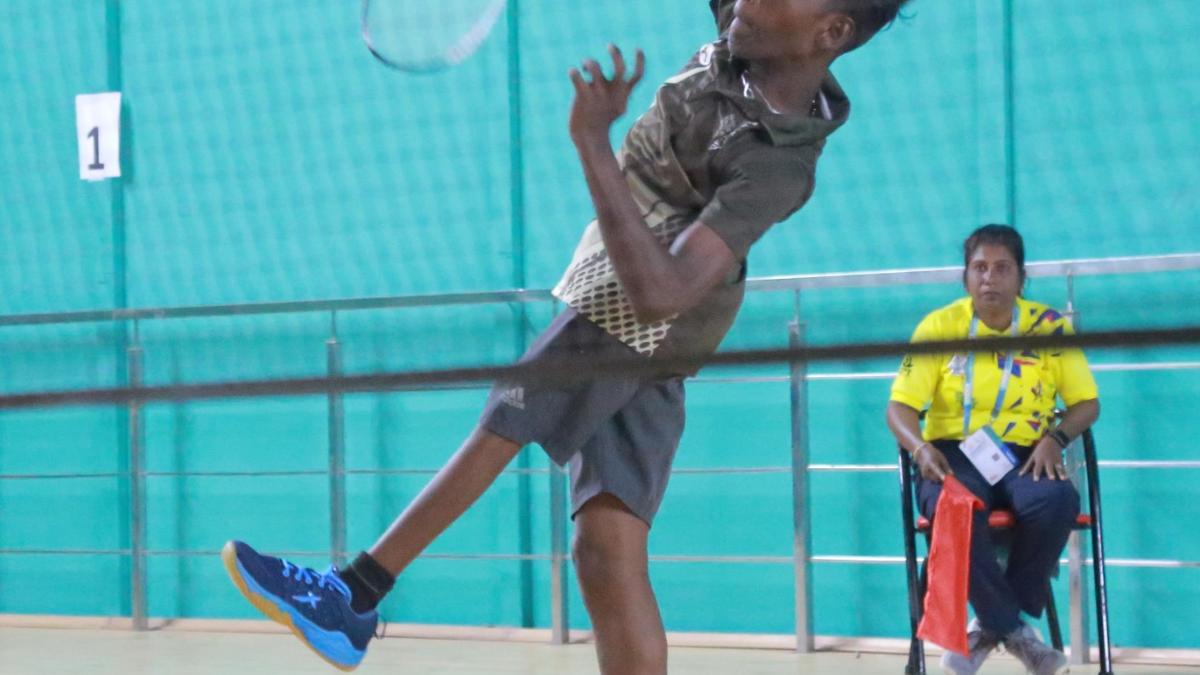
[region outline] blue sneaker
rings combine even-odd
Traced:
[[[377,611],[355,614],[350,605],[351,592],[332,567],[323,573],[298,566],[284,559],[261,555],[244,542],[230,540],[222,549],[222,559],[228,573],[236,586],[252,605],[271,619],[289,628],[303,642],[326,661],[344,671],[354,670],[364,657],[368,643],[373,636],[378,620]]]

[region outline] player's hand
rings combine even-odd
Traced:
[[[609,49],[614,65],[614,73],[612,79],[605,77],[599,63],[592,59],[585,60],[581,66],[587,75],[577,69],[571,68],[569,75],[576,92],[575,98],[571,111],[569,128],[572,138],[577,144],[583,141],[596,141],[602,139],[607,145],[609,131],[613,122],[625,113],[630,95],[644,75],[645,60],[644,53],[638,49],[633,73],[626,80],[627,68],[623,53],[615,46],[610,44]]]
[[[1020,476],[1032,472],[1033,480],[1037,482],[1043,473],[1047,478],[1067,480],[1069,476],[1063,458],[1063,450],[1053,438],[1045,436],[1038,443],[1030,457],[1020,470]]]
[[[936,483],[942,483],[947,475],[953,475],[953,471],[943,453],[931,444],[925,442],[914,455],[914,460],[917,464],[921,475],[924,479]]]

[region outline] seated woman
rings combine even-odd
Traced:
[[[1095,422],[1099,413],[1098,391],[1082,351],[1073,348],[1005,353],[919,355],[906,357],[894,382],[887,410],[887,425],[918,467],[917,492],[920,511],[932,520],[944,477],[951,474],[985,503],[986,511],[976,512],[971,538],[969,598],[976,615],[968,631],[969,656],[947,652],[942,661],[943,670],[958,675],[974,674],[991,651],[1001,643],[1034,674],[1065,672],[1066,656],[1040,642],[1035,631],[1020,619],[1021,612],[1039,617],[1045,605],[1047,584],[1079,512],[1079,496],[1062,461],[1065,446]],[[1015,229],[1002,225],[985,225],[964,241],[964,284],[969,296],[929,313],[916,328],[912,342],[1000,336],[1070,334],[1073,327],[1058,311],[1021,297],[1025,280],[1023,241]],[[987,509],[1010,509],[1016,520],[1006,571],[1000,567],[987,526]],[[983,468],[996,482],[992,485],[960,447],[964,440],[998,450],[988,455],[1015,455],[1012,470]],[[1068,410],[1056,428],[1051,428],[1056,395],[1061,397]],[[922,432],[918,413],[929,406]]]

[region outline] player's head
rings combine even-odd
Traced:
[[[963,243],[964,266],[963,277],[964,285],[977,304],[996,304],[1006,307],[1011,306],[1012,299],[1021,293],[1026,279],[1024,241],[1018,231],[1007,225],[989,224],[976,229]]]
[[[826,0],[832,13],[844,15],[855,25],[852,35],[842,53],[848,52],[865,44],[882,29],[892,23],[898,16],[900,9],[911,0]]]
[[[892,22],[908,0],[738,0],[734,8],[734,20],[729,33],[730,46],[735,56],[749,60],[804,60],[823,58],[829,61],[864,44],[884,27]]]

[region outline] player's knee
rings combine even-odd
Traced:
[[[1042,517],[1046,523],[1073,523],[1080,512],[1080,497],[1078,492],[1070,481],[1060,480],[1049,480],[1043,479],[1035,502],[1031,504],[1032,510]]]
[[[1048,498],[1050,506],[1056,517],[1064,521],[1073,522],[1080,512],[1080,495],[1076,489],[1070,481],[1060,480],[1052,491]]]
[[[576,534],[572,547],[572,557],[580,582],[585,584],[594,583],[603,583],[608,577],[613,575],[619,559],[619,553],[611,541],[606,541],[603,537],[590,534],[581,531]]]
[[[572,556],[577,574],[582,584],[602,584],[619,581],[635,574],[645,574],[644,553],[639,557],[635,551],[631,551],[619,538],[604,536],[604,533],[593,533],[578,531],[572,546]]]

